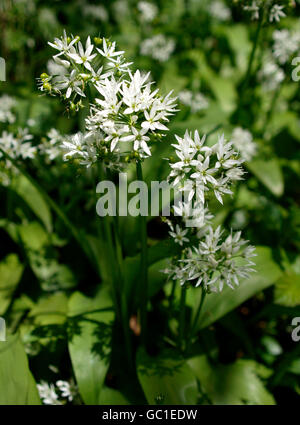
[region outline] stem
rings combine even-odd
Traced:
[[[147,314],[148,292],[148,267],[147,232],[147,225],[146,216],[140,216],[141,246],[141,271],[142,285],[140,289],[141,316],[142,341],[146,346],[147,337]],[[136,169],[137,175],[138,180],[143,181],[143,176],[141,162],[137,161],[136,165]]]
[[[105,216],[103,219],[103,224],[105,236],[108,246],[108,250],[111,266],[113,293],[117,314],[117,318],[122,328],[129,365],[132,369],[132,355],[131,342],[129,328],[129,321],[127,303],[126,295],[124,291],[124,281],[122,271],[122,264],[123,258],[122,253],[121,242],[119,236],[119,230],[117,217],[115,217],[114,224],[114,232],[115,247],[114,247],[112,235],[112,229],[109,221],[109,217]],[[102,167],[100,167],[100,176],[102,181],[104,178],[104,172]]]
[[[202,286],[202,290],[200,302],[197,309],[194,319],[193,319],[189,334],[189,336],[186,349],[188,351],[194,335],[197,328],[197,325],[199,321],[200,316],[204,302],[206,295],[206,291],[205,291]]]
[[[238,106],[238,111],[240,111],[240,109],[243,105],[243,102],[245,91],[247,87],[248,83],[251,73],[254,60],[256,51],[257,50],[259,37],[261,31],[263,20],[264,12],[263,9],[260,17],[261,18],[259,18],[256,31],[253,45],[252,50],[250,54],[246,73],[242,84],[240,92],[240,96]],[[240,114],[240,112],[237,113]]]
[[[268,110],[263,128],[262,134],[264,135],[267,129],[269,123],[273,115],[273,114],[277,101],[278,98],[284,82],[283,80],[283,83],[277,87],[278,88],[274,91],[271,102],[270,107]]]
[[[185,328],[186,305],[186,287],[183,285],[181,289],[180,305],[180,309],[179,328],[179,339],[178,344],[180,350],[182,347],[183,339]]]
[[[192,338],[196,329],[198,321],[199,321],[200,316],[204,302],[206,296],[206,292],[202,286],[202,290],[200,302],[194,319],[191,328],[190,335],[190,339]]]

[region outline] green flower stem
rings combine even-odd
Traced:
[[[207,292],[202,288],[201,296],[200,300],[196,313],[192,322],[189,334],[189,336],[187,344],[187,351],[192,341],[192,339],[197,329],[197,324],[198,324],[201,313]]]
[[[202,290],[200,302],[198,307],[192,324],[190,333],[190,337],[192,338],[196,330],[197,326],[200,316],[205,299],[206,295],[206,291],[205,291],[202,286]]]
[[[141,215],[140,218],[141,244],[141,278],[142,284],[140,290],[141,319],[142,340],[145,346],[147,338],[147,314],[148,292],[148,265],[147,232],[147,222],[146,217]],[[137,179],[143,181],[142,165],[140,161],[137,161],[136,165]]]
[[[108,254],[112,276],[112,281],[114,301],[117,313],[117,318],[122,328],[125,342],[126,351],[128,359],[128,363],[131,368],[133,367],[132,362],[132,353],[129,323],[128,309],[125,291],[124,290],[124,282],[122,270],[123,257],[121,243],[119,233],[119,228],[118,217],[115,217],[113,229],[110,222],[110,217],[106,216],[102,218],[105,236],[108,246]],[[104,179],[104,171],[102,167],[99,167],[101,181]],[[113,231],[115,246],[113,242],[112,229]],[[111,177],[108,172],[108,176],[111,180]]]
[[[264,15],[263,10],[258,21],[254,40],[251,52],[249,57],[248,64],[245,76],[241,87],[239,100],[238,107],[239,112],[242,106],[243,106],[243,102],[245,91],[248,85],[249,80],[251,75],[253,65],[256,51],[258,46],[259,37],[260,35],[264,17]]]
[[[264,135],[272,118],[276,105],[278,99],[284,83],[284,80],[281,85],[280,84],[274,92],[271,101],[270,106],[266,115],[262,133]]]
[[[186,309],[186,288],[184,284],[181,289],[180,306],[179,326],[178,349],[182,349],[183,342],[185,329]]]

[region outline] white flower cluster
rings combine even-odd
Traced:
[[[101,5],[88,4],[84,4],[82,8],[82,11],[85,16],[104,22],[108,22],[109,16],[108,12],[104,6],[100,4]]]
[[[86,97],[87,89],[89,85],[94,85],[99,82],[118,74],[118,75],[126,73],[129,69],[130,63],[126,63],[122,51],[116,51],[116,47],[115,43],[105,39],[95,38],[95,43],[103,48],[100,49],[93,44],[89,36],[86,41],[84,48],[79,37],[68,37],[65,31],[64,34],[60,39],[56,38],[53,43],[48,44],[59,52],[53,58],[54,62],[61,67],[55,69],[52,64],[50,71],[56,72],[50,75],[42,74],[40,81],[40,90],[53,95],[60,95],[69,101],[71,108],[77,109],[81,106],[81,102],[75,103],[76,99]]]
[[[274,31],[273,36],[274,45],[273,46],[273,55],[275,59],[279,62],[279,64],[283,65],[288,62],[292,55],[295,54],[300,53],[300,30],[294,31],[290,31],[286,29],[281,29],[283,30],[278,30]]]
[[[258,77],[262,85],[262,89],[267,92],[276,90],[279,85],[281,84],[285,77],[284,71],[280,68],[280,66],[271,59],[266,59],[261,69],[258,73]]]
[[[196,287],[201,286],[208,292],[221,292],[224,286],[227,285],[232,289],[239,284],[239,279],[248,277],[250,273],[254,271],[251,266],[256,265],[250,259],[255,256],[254,247],[247,245],[248,241],[241,239],[241,232],[232,233],[226,238],[223,237],[223,232],[219,226],[215,231],[209,224],[202,232],[203,236],[196,246],[184,249],[184,258],[178,261],[174,261],[169,269],[165,271],[171,279],[178,280],[181,285],[189,283]]]
[[[67,401],[71,402],[77,394],[77,389],[73,382],[70,383],[67,381],[60,380],[56,382],[56,385],[52,384],[48,384],[47,382],[43,381],[39,384],[37,384],[37,388],[41,399],[44,405],[62,405]]]
[[[183,138],[176,136],[178,144],[173,144],[177,156],[179,161],[175,160],[170,166],[172,170],[169,176],[169,180],[181,191],[185,193],[186,199],[190,202],[193,200],[198,203],[205,204],[205,198],[207,194],[213,191],[216,198],[222,205],[223,201],[222,198],[224,194],[232,194],[230,187],[232,183],[237,180],[241,180],[244,172],[240,166],[243,161],[239,157],[232,147],[232,142],[226,142],[224,135],[220,136],[217,143],[211,147],[205,145],[206,136],[200,137],[198,131],[195,131],[194,137],[187,130]]]
[[[12,111],[13,111],[13,109],[16,105],[16,100],[13,98],[7,95],[2,95],[0,98],[0,122],[4,123],[8,123],[10,124],[14,123],[16,118]]]
[[[252,135],[249,131],[244,129],[240,127],[236,127],[233,131],[232,135],[231,140],[233,144],[238,151],[241,157],[244,161],[251,161],[251,160],[255,155],[257,150],[257,146],[253,139]]]
[[[140,1],[139,3],[138,1],[137,7],[140,13],[140,20],[143,22],[152,22],[157,15],[158,13],[158,9],[156,5],[147,1]]]
[[[156,60],[160,62],[164,62],[168,61],[175,49],[175,42],[173,39],[169,38],[162,34],[157,34],[150,38],[143,40],[140,46],[140,51],[141,55],[145,56],[149,56]]]
[[[36,147],[32,145],[33,136],[29,134],[27,129],[19,129],[18,135],[14,136],[13,134],[6,131],[3,131],[0,137],[0,147],[10,156],[14,159],[18,159],[19,158],[23,159],[34,158],[37,151]],[[0,152],[0,158],[3,156]]]
[[[213,193],[219,202],[223,203],[223,195],[232,193],[231,186],[233,182],[242,178],[243,172],[240,166],[244,160],[238,157],[232,145],[246,146],[245,152],[246,156],[254,153],[255,144],[253,143],[251,134],[244,129],[236,128],[232,142],[226,142],[224,135],[219,136],[217,143],[210,147],[205,144],[205,135],[201,138],[196,130],[193,136],[186,131],[184,138],[176,137],[178,144],[173,145],[179,161],[170,161],[171,172],[168,178],[179,191],[184,191],[185,197],[174,209],[175,215],[181,216],[186,226],[192,215],[192,225],[185,229],[178,224],[174,225],[170,220],[166,220],[170,228],[169,233],[173,240],[183,248],[180,258],[173,258],[171,266],[164,271],[170,279],[176,280],[182,285],[202,286],[206,291],[221,291],[225,284],[232,289],[239,284],[239,279],[247,277],[252,270],[253,263],[250,259],[254,255],[254,248],[247,245],[247,241],[241,239],[241,233],[231,234],[225,239],[220,226],[214,231],[210,222],[213,216],[205,205],[209,199],[209,194]]]
[[[271,0],[250,0],[252,1],[242,7],[243,9],[251,14],[251,20],[257,20],[260,18],[263,8],[265,8],[267,17],[270,22],[279,22],[281,18],[287,17],[284,11],[285,5],[279,5]]]
[[[6,131],[3,131],[0,137],[0,148],[5,152],[13,159],[33,159],[37,152],[37,148],[32,145],[33,136],[28,133],[28,129],[19,129],[17,135],[11,133]],[[10,161],[5,159],[0,151],[0,161],[4,161],[6,167],[1,167],[0,178],[1,183],[6,186],[10,184],[10,176],[17,173],[17,170]]]
[[[38,146],[40,153],[46,157],[47,162],[51,162],[57,158],[62,157],[62,145],[66,137],[59,133],[59,131],[53,128],[47,133],[47,137],[42,139],[41,144]]]
[[[88,36],[85,52],[81,43],[68,38],[65,33],[63,39],[56,39],[55,43],[51,45],[61,51],[58,55],[54,56],[54,60],[61,62],[60,56],[63,54],[69,58],[68,65],[69,74],[62,77],[46,78],[53,87],[50,91],[58,92],[65,91],[65,98],[70,98],[74,89],[75,96],[85,96],[84,91],[85,86],[79,82],[80,74],[76,66],[84,67],[89,77],[84,79],[91,82],[97,94],[90,107],[90,112],[86,120],[86,134],[79,133],[65,140],[62,145],[65,152],[64,159],[77,158],[82,165],[90,166],[97,161],[103,161],[107,167],[119,169],[123,158],[127,160],[128,143],[132,143],[129,159],[143,158],[152,155],[149,144],[160,139],[167,128],[168,117],[176,111],[175,98],[171,98],[171,93],[164,97],[160,96],[157,89],[152,90],[152,84],[149,80],[150,73],[144,75],[138,70],[133,74],[128,68],[129,64],[124,61],[123,52],[115,51],[115,44],[103,39],[103,50],[97,49],[101,56],[108,58],[109,69],[103,74],[103,64],[98,70],[94,65],[93,61],[97,55],[93,52],[94,47]],[[78,50],[72,51],[75,44]],[[62,83],[62,79],[69,80]]]
[[[179,92],[178,97],[180,101],[180,102],[189,107],[190,107],[192,113],[196,113],[200,111],[208,108],[209,104],[208,100],[207,99],[201,92],[195,93],[189,90],[186,89]]]
[[[229,21],[231,18],[231,10],[227,7],[223,1],[219,0],[214,0],[210,2],[209,3],[209,11],[211,16],[220,21]]]

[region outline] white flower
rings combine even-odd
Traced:
[[[200,239],[198,245],[183,251],[184,257],[170,268],[164,271],[174,280],[179,279],[181,286],[190,283],[197,287],[202,285],[205,290],[210,291],[222,291],[225,284],[232,289],[239,285],[240,278],[248,278],[250,273],[254,271],[252,267],[254,264],[250,259],[255,256],[254,247],[247,245],[247,241],[241,239],[241,232],[235,234],[231,233],[227,238],[223,239],[223,232],[219,226],[215,231],[210,225],[200,231],[199,235]],[[237,257],[241,260],[236,261]]]
[[[241,156],[245,161],[249,161],[253,158],[256,153],[257,149],[257,145],[253,142],[253,138],[251,133],[247,130],[244,129],[240,127],[236,127],[233,132],[231,140],[236,149],[238,150]]]
[[[87,4],[83,4],[82,10],[84,14],[85,15],[94,19],[105,22],[108,21],[109,17],[108,13],[105,7],[101,5]]]
[[[73,156],[78,156],[76,155],[83,157],[85,156],[85,147],[86,143],[85,142],[84,135],[80,132],[63,141],[62,146],[62,147],[66,152],[64,156],[64,160],[68,159]]]
[[[41,381],[41,383],[36,385],[38,386],[37,387],[40,397],[45,405],[60,405],[63,403],[57,398],[59,398],[55,390],[55,386],[44,381]]]
[[[162,112],[157,112],[157,107],[154,103],[149,113],[146,109],[144,113],[146,119],[147,120],[142,123],[142,127],[147,130],[157,130],[155,129],[164,130],[168,130],[168,129],[165,125],[160,122],[164,115]]]
[[[190,107],[192,113],[196,113],[204,109],[208,109],[209,103],[207,99],[203,94],[199,93],[194,93],[188,90],[184,90],[180,92],[178,96],[181,103],[185,104],[185,105]]]
[[[170,236],[174,238],[174,242],[180,244],[178,245],[182,246],[184,242],[189,242],[189,238],[185,237],[188,232],[188,229],[182,230],[178,224],[177,224],[175,228],[175,231],[169,231]]]
[[[58,157],[62,157],[62,150],[61,146],[64,140],[64,136],[58,132],[59,131],[53,128],[47,134],[47,139],[42,139],[42,143],[38,146],[40,152],[46,156],[47,160],[51,162],[52,161]]]
[[[137,7],[140,13],[140,15],[141,21],[148,22],[152,22],[155,17],[157,16],[158,10],[157,6],[154,4],[147,1],[140,1],[139,3],[138,1]]]
[[[114,42],[106,41],[105,37],[103,40],[103,50],[98,48],[97,49],[98,52],[104,57],[112,59],[114,57],[116,57],[121,55],[125,52],[123,51],[116,51],[116,43]]]
[[[135,142],[133,147],[135,151],[139,151],[140,149],[148,155],[151,156],[151,152],[146,142],[150,140],[150,138],[149,137],[144,135],[148,132],[146,131],[148,130],[144,129],[139,130],[134,127],[131,127],[131,130],[132,134],[121,138],[121,141],[127,142],[131,141]]]
[[[278,30],[273,32],[273,39],[274,43],[273,48],[273,52],[275,59],[277,59],[280,64],[285,64],[290,58],[293,54],[299,51],[300,35],[300,31],[293,32],[286,29]]]
[[[152,38],[146,39],[141,43],[140,50],[141,55],[147,56],[151,56],[152,58],[157,60],[161,62],[165,62],[168,60],[175,49],[175,42],[173,39],[167,38],[162,34],[156,34]]]
[[[249,5],[243,6],[244,10],[251,13],[251,19],[254,20],[258,20],[259,18],[259,11],[260,11],[258,3],[256,0],[253,0],[251,4],[252,5]]]
[[[205,192],[212,190],[221,204],[223,194],[231,194],[232,192],[229,188],[231,182],[242,179],[243,174],[243,170],[238,166],[244,161],[237,157],[237,153],[232,148],[232,142],[226,143],[224,135],[220,136],[217,143],[213,147],[204,146],[205,140],[205,135],[200,139],[199,133],[195,130],[194,138],[186,131],[183,139],[177,136],[178,145],[174,145],[176,154],[180,161],[169,163],[172,170],[169,176],[169,180],[180,190],[188,193],[188,201],[194,199],[204,204],[205,200]]]
[[[78,38],[69,39],[69,38],[64,30],[63,37],[60,38],[62,39],[55,38],[54,43],[48,42],[49,45],[60,52],[55,56],[58,56],[63,55],[63,54],[68,52],[71,48],[78,40]]]
[[[13,109],[16,105],[16,100],[13,98],[7,95],[2,95],[0,98],[0,122],[4,123],[8,122],[7,123],[11,124],[15,122],[15,116],[12,111]]]
[[[281,21],[279,20],[287,15],[283,12],[284,6],[281,6],[276,4],[274,5],[273,5],[270,11],[269,20],[271,22],[275,21],[277,22]]]
[[[90,62],[98,55],[94,54],[91,54],[93,50],[94,46],[91,43],[90,35],[87,39],[86,43],[85,50],[84,49],[81,42],[78,42],[78,52],[69,52],[68,55],[71,58],[78,64],[84,64],[82,65],[91,72],[92,68]]]
[[[66,75],[59,77],[55,77],[54,81],[56,89],[60,91],[62,90],[66,90],[66,96],[67,100],[71,95],[74,90],[80,97],[85,97],[85,95],[80,86],[82,86],[82,80],[78,78],[78,74],[76,70],[72,70],[70,75]]]
[[[216,0],[212,0],[214,1],[210,2],[209,9],[210,14],[215,18],[221,21],[226,21],[230,20],[231,16],[231,10],[222,2],[224,1]]]
[[[0,139],[0,147],[10,156],[14,159],[22,158],[23,159],[32,159],[36,156],[37,148],[33,146],[31,141],[34,137],[28,133],[28,129],[19,129],[17,135],[15,136],[11,133],[3,131]],[[10,169],[11,166],[8,160],[5,165]],[[0,158],[3,156],[0,152]]]
[[[75,385],[72,383],[70,383],[67,381],[60,380],[56,382],[56,386],[57,386],[61,393],[61,397],[64,398],[68,399],[68,401],[73,401],[74,397],[77,393],[77,389]]]
[[[262,84],[262,87],[264,91],[272,91],[277,89],[277,88],[280,84],[284,80],[285,76],[284,72],[272,59],[267,57],[265,62],[262,67],[262,68],[258,73],[258,77]]]

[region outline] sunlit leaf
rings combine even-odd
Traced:
[[[110,362],[112,330],[112,324],[114,320],[114,313],[112,310],[112,303],[107,289],[102,289],[92,298],[87,297],[79,292],[75,292],[71,297],[69,303],[69,319],[70,323],[69,332],[69,349],[74,372],[79,389],[80,394],[86,404],[99,404],[100,396],[104,381]]]
[[[16,254],[9,254],[0,264],[0,315],[4,315],[9,305],[14,292],[21,278],[23,271],[23,266],[20,262]]]
[[[198,395],[197,384],[194,373],[183,359],[179,359],[176,353],[167,351],[155,357],[149,356],[146,352],[141,349],[138,353],[137,358],[137,367],[138,377],[147,400],[150,405],[161,404],[165,405],[172,404],[196,404]]]
[[[205,401],[213,404],[240,405],[250,404],[269,405],[276,404],[273,396],[268,392],[263,383],[262,379],[270,376],[271,372],[266,367],[251,360],[237,360],[235,363],[227,365],[214,365],[210,364],[206,357],[203,355],[188,360],[188,363],[199,380]]]
[[[17,335],[9,337],[6,342],[0,342],[0,405],[37,405],[41,404],[36,385],[28,366],[28,360],[23,346]]]

